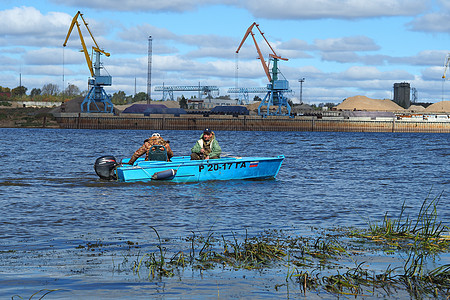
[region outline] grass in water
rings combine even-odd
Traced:
[[[395,219],[389,218],[386,213],[381,225],[369,223],[369,231],[364,235],[359,236],[382,242],[401,248],[421,247],[425,250],[433,252],[438,252],[448,247],[450,240],[448,236],[443,236],[443,233],[449,230],[449,226],[444,226],[442,222],[438,222],[437,207],[442,193],[430,201],[428,198],[423,202],[417,217],[414,221],[408,216],[404,217],[406,207],[404,202],[402,206],[399,218]],[[414,244],[410,243],[414,240]]]
[[[31,295],[28,299],[30,300],[34,298],[35,296],[40,298],[37,299],[42,299],[47,295],[53,292],[58,291],[60,290],[58,289],[42,289]],[[18,295],[15,295],[11,297],[12,300],[17,299],[25,299]],[[38,295],[41,294],[43,295]]]
[[[359,230],[352,228],[343,228],[321,232],[313,237],[293,237],[283,231],[268,230],[255,237],[248,237],[247,231],[242,238],[238,238],[236,232],[231,232],[231,240],[222,235],[218,239],[211,230],[204,236],[192,232],[192,236],[184,239],[188,246],[184,249],[172,251],[173,255],[168,255],[168,246],[164,245],[159,233],[152,227],[156,234],[157,243],[155,251],[147,253],[133,262],[133,271],[138,275],[144,268],[148,269],[148,279],[171,277],[187,268],[201,271],[219,267],[223,268],[249,270],[271,269],[285,270],[285,281],[275,285],[276,290],[293,284],[299,287],[304,293],[308,291],[332,293],[336,295],[357,296],[373,296],[388,297],[403,289],[413,298],[433,297],[440,298],[450,294],[450,264],[441,265],[430,270],[427,267],[429,261],[435,262],[436,255],[449,252],[448,226],[438,221],[437,208],[441,195],[424,201],[416,218],[407,217],[405,203],[403,203],[398,219],[391,218],[386,214],[380,225],[370,223],[367,230]],[[368,254],[377,252],[381,249],[399,259],[395,266],[388,265],[385,270],[370,270],[370,262],[357,261],[361,258],[366,259]]]

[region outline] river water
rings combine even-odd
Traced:
[[[285,274],[271,274],[270,269],[263,272],[215,269],[202,272],[192,270],[175,277],[154,280],[134,274],[128,266],[134,255],[142,255],[153,250],[158,243],[155,228],[167,247],[175,251],[185,245],[185,239],[194,233],[198,236],[213,232],[219,236],[254,236],[266,230],[283,230],[296,235],[309,235],[312,228],[354,227],[367,228],[368,222],[381,220],[387,212],[392,215],[398,214],[404,200],[409,212],[418,212],[425,198],[442,194],[439,204],[439,219],[447,224],[450,219],[449,187],[450,183],[450,146],[448,134],[392,133],[264,132],[217,131],[216,135],[225,155],[240,156],[273,156],[284,154],[286,158],[275,180],[253,181],[202,182],[189,184],[104,182],[98,179],[93,168],[95,158],[110,153],[119,159],[129,157],[152,132],[125,130],[0,129],[0,145],[3,171],[0,177],[0,202],[2,210],[0,221],[0,298],[10,298],[15,295],[26,298],[43,289],[60,289],[47,295],[45,299],[102,298],[217,298],[240,297],[263,298],[288,298],[286,291],[278,291],[273,287],[283,281]],[[170,140],[175,155],[187,155],[201,132],[193,131],[160,131],[163,137]],[[325,299],[331,295],[314,295]],[[443,263],[450,263],[447,255]]]

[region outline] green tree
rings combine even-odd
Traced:
[[[41,91],[42,93],[41,89],[37,88],[33,88],[30,93],[30,97],[32,98],[36,96],[41,95]]]
[[[334,107],[338,105],[337,104],[331,103],[325,103],[324,106],[329,108],[330,110]]]
[[[133,98],[132,102],[146,101],[147,99],[147,93],[143,92],[140,92],[136,94]]]
[[[126,95],[124,91],[117,91],[119,92],[115,92],[112,97],[112,103],[117,105],[121,105],[126,104],[126,103],[125,99]]]
[[[4,87],[0,86],[0,92],[4,93],[8,93],[11,92],[10,88],[6,87]]]
[[[22,96],[26,94],[27,88],[23,86],[19,86],[11,90],[12,95],[15,96]]]
[[[187,109],[188,105],[187,104],[187,100],[184,96],[183,94],[179,101],[180,108]]]

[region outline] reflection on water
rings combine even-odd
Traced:
[[[286,157],[277,179],[262,181],[219,181],[184,184],[160,183],[124,183],[99,181],[93,169],[93,163],[100,155],[111,154],[120,159],[131,155],[152,131],[100,130],[0,129],[0,142],[3,170],[0,180],[0,201],[2,209],[0,245],[0,296],[7,297],[17,294],[26,297],[43,288],[61,288],[69,292],[62,297],[111,297],[111,289],[116,297],[132,298],[155,295],[192,297],[196,295],[241,297],[251,295],[255,297],[286,297],[286,291],[281,295],[273,288],[286,274],[215,270],[201,273],[195,271],[159,281],[140,280],[131,271],[119,270],[120,264],[131,251],[126,241],[138,242],[140,254],[155,248],[157,239],[152,227],[156,228],[167,244],[175,250],[185,244],[184,239],[192,234],[205,235],[212,230],[217,236],[254,236],[268,229],[282,229],[296,235],[310,235],[310,227],[329,228],[340,226],[366,227],[369,220],[381,220],[385,213],[397,215],[405,199],[409,213],[416,214],[425,198],[444,192],[440,201],[441,207],[448,207],[449,163],[450,147],[447,134],[335,133],[293,132],[215,132],[225,154],[243,156],[275,156],[283,153]],[[193,131],[163,131],[162,136],[170,140],[175,155],[187,155],[200,133]],[[78,247],[97,242],[103,243],[102,251],[85,251]],[[450,220],[450,211],[443,208],[439,216],[441,220]]]

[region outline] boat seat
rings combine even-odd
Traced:
[[[148,159],[151,161],[167,161],[167,151],[165,147],[161,145],[153,145],[150,149],[148,155]]]

